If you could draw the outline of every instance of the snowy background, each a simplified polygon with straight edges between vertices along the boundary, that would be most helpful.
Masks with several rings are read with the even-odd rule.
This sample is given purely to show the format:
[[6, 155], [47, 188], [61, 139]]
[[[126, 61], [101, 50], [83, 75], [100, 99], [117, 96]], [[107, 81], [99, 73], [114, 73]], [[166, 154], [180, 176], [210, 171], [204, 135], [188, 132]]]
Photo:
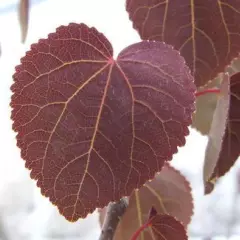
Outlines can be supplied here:
[[[92, 214], [86, 219], [80, 220], [76, 223], [68, 223], [63, 217], [59, 215], [57, 209], [53, 206], [42, 196], [29, 176], [28, 170], [24, 169], [24, 162], [20, 157], [20, 150], [16, 147], [15, 134], [11, 129], [10, 112], [9, 104], [11, 93], [9, 89], [12, 83], [12, 76], [15, 65], [19, 64], [20, 58], [29, 48], [30, 44], [36, 42], [40, 38], [46, 38], [47, 34], [54, 31], [60, 25], [66, 25], [70, 22], [83, 22], [90, 26], [94, 26], [110, 40], [115, 50], [115, 56], [125, 47], [140, 40], [131, 23], [125, 10], [125, 0], [32, 0], [31, 5], [29, 34], [25, 45], [20, 44], [20, 35], [17, 12], [17, 0], [0, 0], [0, 41], [2, 54], [0, 58], [0, 147], [1, 151], [0, 168], [0, 240], [61, 240], [65, 239], [72, 240], [94, 240], [98, 238], [100, 232], [97, 213]], [[192, 129], [185, 147], [180, 149], [178, 154], [174, 158], [172, 162], [188, 179], [192, 185], [195, 202], [195, 212], [189, 230], [190, 240], [211, 239], [217, 240], [232, 239], [240, 239], [240, 200], [237, 185], [236, 173], [239, 172], [239, 163], [220, 181], [215, 190], [210, 196], [203, 196], [202, 177], [202, 170], [204, 155], [207, 139]]]

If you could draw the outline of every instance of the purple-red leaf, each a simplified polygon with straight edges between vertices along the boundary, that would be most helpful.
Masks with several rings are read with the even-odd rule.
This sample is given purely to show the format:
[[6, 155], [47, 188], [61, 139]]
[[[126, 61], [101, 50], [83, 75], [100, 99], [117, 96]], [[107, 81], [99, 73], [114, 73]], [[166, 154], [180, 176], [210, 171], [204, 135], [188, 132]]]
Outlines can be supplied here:
[[209, 141], [207, 146], [205, 159], [204, 170], [204, 175], [205, 193], [209, 193], [214, 189], [214, 185], [218, 178], [224, 175], [233, 165], [237, 159], [239, 155], [240, 151], [240, 121], [239, 123], [240, 115], [240, 73], [231, 76], [230, 83], [227, 74], [222, 83], [221, 90], [222, 96], [219, 98], [216, 110], [214, 115], [209, 137]]
[[184, 145], [194, 107], [195, 89], [192, 76], [179, 53], [164, 43], [146, 41], [129, 46], [121, 52], [116, 60], [112, 60], [113, 52], [111, 45], [104, 35], [100, 33], [94, 28], [89, 28], [83, 24], [71, 24], [66, 27], [59, 27], [56, 32], [49, 35], [48, 39], [41, 40], [36, 44], [32, 45], [31, 50], [21, 60], [21, 65], [17, 67], [14, 75], [13, 94], [11, 103], [12, 109], [13, 129], [18, 132], [17, 137], [17, 144], [21, 149], [21, 156], [26, 162], [26, 167], [31, 170], [31, 177], [37, 180], [37, 185], [41, 188], [42, 194], [50, 198], [51, 202], [57, 206], [66, 219], [73, 221], [84, 217], [98, 207], [102, 208], [112, 201], [117, 201], [123, 196], [128, 196], [136, 188], [140, 188], [148, 179], [152, 179], [157, 171], [160, 171], [165, 161], [170, 160], [178, 147]]
[[170, 0], [166, 1], [152, 0], [127, 0], [126, 8], [133, 23], [133, 27], [137, 29], [142, 39], [156, 40], [163, 41], [172, 45], [179, 50], [194, 74], [195, 82], [198, 87], [204, 85], [210, 80], [215, 78], [219, 72], [223, 72], [226, 65], [230, 63], [233, 58], [237, 56], [240, 50], [240, 2], [235, 0]]
[[[154, 206], [151, 210], [149, 218], [146, 223], [145, 223], [135, 232], [131, 238], [131, 240], [137, 240], [141, 235], [141, 239], [148, 240], [181, 240], [186, 240], [188, 239], [186, 230], [183, 224], [175, 218], [173, 216], [165, 214], [158, 214]], [[147, 230], [150, 234], [146, 237], [142, 235], [146, 232]]]
[[154, 217], [153, 218], [151, 222], [151, 228], [154, 235], [154, 238], [152, 238], [153, 240], [157, 239], [158, 240], [186, 240], [188, 239], [186, 230], [181, 222], [176, 219], [172, 216], [167, 214], [163, 215], [162, 215], [159, 214]]
[[26, 39], [28, 30], [29, 13], [29, 0], [20, 0], [18, 13], [19, 17], [19, 21], [21, 30], [21, 41], [24, 43]]
[[[135, 231], [141, 227], [143, 223], [147, 222], [149, 215], [149, 211], [151, 208], [150, 217], [154, 216], [154, 210], [160, 214], [169, 214], [175, 217], [182, 222], [182, 223], [186, 228], [189, 223], [193, 212], [193, 201], [191, 193], [191, 188], [188, 182], [182, 174], [168, 164], [166, 162], [160, 173], [156, 174], [155, 178], [151, 181], [146, 183], [138, 190], [134, 191], [129, 200], [129, 205], [118, 226], [115, 235], [114, 240], [128, 239], [132, 236]], [[151, 239], [151, 232], [145, 230], [144, 234], [144, 239]], [[100, 212], [100, 220], [101, 226], [103, 223], [104, 216], [105, 214], [105, 210]]]

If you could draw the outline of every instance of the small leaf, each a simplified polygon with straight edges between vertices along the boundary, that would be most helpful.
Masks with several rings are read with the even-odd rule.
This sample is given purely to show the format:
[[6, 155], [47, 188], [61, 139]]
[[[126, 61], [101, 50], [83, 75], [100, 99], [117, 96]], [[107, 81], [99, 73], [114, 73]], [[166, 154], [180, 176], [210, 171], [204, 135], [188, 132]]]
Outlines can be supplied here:
[[172, 216], [167, 214], [161, 215], [158, 214], [152, 219], [151, 224], [152, 222], [151, 228], [154, 235], [153, 240], [157, 239], [158, 240], [186, 240], [188, 239], [187, 235], [186, 230], [182, 224], [182, 223]]
[[177, 152], [177, 147], [185, 144], [185, 137], [189, 132], [188, 128], [194, 108], [195, 88], [192, 77], [181, 56], [169, 46], [163, 43], [146, 41], [129, 46], [120, 53], [116, 61], [112, 59], [113, 51], [111, 45], [104, 35], [100, 33], [94, 28], [89, 28], [85, 25], [72, 23], [68, 27], [63, 26], [57, 29], [56, 33], [50, 34], [48, 39], [41, 40], [36, 44], [32, 45], [31, 50], [21, 60], [21, 65], [17, 67], [14, 75], [13, 94], [11, 104], [12, 108], [13, 129], [17, 131], [17, 144], [21, 149], [21, 156], [26, 162], [26, 167], [31, 170], [31, 177], [37, 180], [37, 185], [41, 188], [42, 194], [48, 197], [53, 204], [57, 205], [60, 211], [68, 220], [73, 221], [83, 218], [97, 208], [105, 207], [110, 201], [117, 201], [123, 196], [129, 196], [135, 188], [139, 188], [148, 180], [153, 178], [156, 172], [160, 171], [165, 161], [170, 160], [173, 154]]
[[[193, 115], [192, 126], [194, 128], [200, 132], [201, 134], [206, 135], [209, 133], [211, 126], [213, 118], [214, 111], [215, 111], [218, 99], [218, 94], [208, 93], [210, 94], [205, 94], [197, 97], [196, 100], [196, 110]], [[207, 89], [218, 88], [219, 88], [222, 80], [222, 75], [220, 75], [220, 76], [216, 78], [208, 84], [206, 86], [202, 87], [199, 88], [198, 91], [203, 91]]]
[[[183, 223], [185, 227], [189, 224], [191, 217], [193, 213], [193, 201], [191, 193], [191, 189], [189, 184], [187, 180], [175, 169], [166, 163], [160, 173], [156, 174], [155, 178], [150, 182], [145, 183], [145, 185], [138, 190], [134, 191], [129, 200], [129, 205], [118, 226], [116, 232], [114, 240], [129, 239], [137, 229], [141, 227], [143, 223], [147, 222], [149, 215], [149, 211], [153, 205], [157, 212], [163, 214], [169, 214], [177, 218]], [[100, 222], [102, 225], [103, 222], [105, 211], [100, 212]], [[143, 233], [147, 240], [151, 236], [149, 231]], [[131, 222], [131, 225], [128, 223]]]
[[182, 240], [186, 240], [188, 239], [185, 227], [182, 224], [182, 223], [172, 216], [171, 215], [163, 214], [157, 214], [157, 213], [156, 209], [152, 208], [151, 207], [151, 212], [155, 213], [153, 214], [155, 215], [150, 215], [149, 218], [146, 223], [141, 226], [133, 235], [130, 240], [135, 240], [139, 239], [139, 236], [143, 237], [143, 233], [148, 231], [149, 233], [148, 237], [144, 237], [140, 239], [149, 240], [177, 240], [181, 239]]
[[29, 13], [29, 8], [30, 10], [29, 4], [29, 0], [20, 0], [19, 7], [18, 16], [19, 14], [19, 20], [21, 31], [21, 39], [22, 43], [24, 43], [26, 39], [28, 30]]
[[233, 58], [237, 57], [240, 50], [240, 24], [240, 6], [239, 1], [233, 0], [184, 0], [178, 1], [170, 0], [166, 1], [152, 0], [126, 0], [126, 8], [133, 23], [134, 28], [138, 31], [142, 39], [147, 40], [154, 40], [163, 41], [173, 46], [180, 51], [192, 71], [197, 87], [205, 85], [210, 80], [214, 79], [219, 72], [224, 72], [225, 66], [230, 63]]
[[[237, 135], [235, 135], [235, 130], [240, 133], [235, 127], [239, 125], [232, 125], [235, 123], [231, 122], [238, 119], [233, 117], [240, 117], [240, 113], [238, 110], [239, 104], [235, 94], [236, 90], [240, 92], [240, 91], [235, 88], [237, 83], [232, 76], [230, 82], [228, 74], [225, 74], [221, 85], [219, 98], [218, 100], [216, 109], [214, 113], [213, 120], [210, 131], [209, 135], [209, 139], [206, 151], [203, 176], [205, 188], [205, 193], [209, 193], [213, 190], [216, 179], [225, 174], [230, 168], [234, 163], [239, 153], [238, 149], [239, 141], [238, 143]], [[236, 157], [236, 155], [236, 149], [238, 153]], [[239, 114], [238, 116], [235, 113]]]

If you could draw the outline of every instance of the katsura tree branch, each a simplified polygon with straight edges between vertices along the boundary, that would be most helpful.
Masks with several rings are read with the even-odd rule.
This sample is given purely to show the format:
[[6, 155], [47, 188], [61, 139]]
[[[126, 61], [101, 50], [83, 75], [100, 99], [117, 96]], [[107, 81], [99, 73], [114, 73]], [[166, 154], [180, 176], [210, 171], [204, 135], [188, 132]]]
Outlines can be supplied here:
[[101, 234], [99, 238], [99, 240], [112, 240], [114, 236], [116, 229], [120, 219], [123, 215], [125, 212], [128, 205], [128, 201], [126, 198], [122, 198], [119, 202], [113, 203], [109, 203], [105, 217], [103, 225]]

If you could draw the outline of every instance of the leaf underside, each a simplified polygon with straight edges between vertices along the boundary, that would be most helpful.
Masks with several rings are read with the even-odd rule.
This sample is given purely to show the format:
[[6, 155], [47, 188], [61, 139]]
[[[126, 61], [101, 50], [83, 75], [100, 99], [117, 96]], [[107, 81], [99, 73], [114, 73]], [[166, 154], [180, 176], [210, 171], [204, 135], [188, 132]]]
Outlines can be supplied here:
[[[197, 130], [202, 134], [204, 135], [208, 135], [210, 130], [213, 118], [214, 111], [215, 111], [218, 99], [218, 94], [214, 94], [210, 93], [211, 94], [204, 94], [196, 98], [196, 110], [193, 115], [192, 124], [191, 126]], [[230, 65], [226, 67], [225, 72], [226, 73], [227, 73], [231, 76], [240, 71], [240, 58], [239, 56], [233, 60]], [[197, 91], [203, 91], [207, 89], [218, 88], [220, 87], [222, 80], [222, 79], [224, 75], [223, 74], [219, 74], [219, 76], [211, 81], [206, 85], [204, 87], [200, 87]]]
[[195, 81], [197, 87], [205, 85], [210, 80], [214, 79], [219, 73], [224, 71], [225, 66], [229, 64], [233, 58], [237, 57], [240, 50], [240, 2], [235, 0], [170, 0], [166, 1], [152, 0], [127, 0], [126, 8], [133, 23], [134, 28], [138, 31], [142, 39], [155, 40], [163, 41], [173, 46], [180, 51], [186, 62], [192, 71]]
[[240, 117], [240, 112], [239, 108], [240, 100], [240, 73], [235, 73], [237, 74], [232, 75], [229, 83], [229, 79], [222, 83], [222, 97], [218, 100], [218, 104], [215, 113], [214, 119], [211, 127], [208, 145], [207, 145], [204, 168], [204, 175], [205, 193], [209, 193], [213, 190], [215, 182], [222, 176], [226, 174], [235, 163], [240, 153], [240, 140], [240, 125], [239, 121]]
[[[214, 112], [216, 108], [218, 99], [219, 98], [218, 94], [214, 93], [207, 93], [209, 94], [204, 94], [196, 98], [196, 110], [193, 115], [192, 121], [192, 125], [191, 126], [197, 130], [203, 135], [208, 135], [210, 130], [213, 118]], [[205, 86], [198, 89], [198, 91], [203, 91], [207, 89], [219, 88], [222, 81], [222, 74], [219, 75], [219, 76]]]
[[14, 76], [14, 83], [11, 88], [13, 92], [11, 103], [12, 110], [13, 128], [17, 133], [17, 144], [21, 150], [21, 156], [26, 162], [26, 167], [31, 170], [31, 177], [37, 181], [43, 195], [49, 197], [50, 201], [58, 207], [61, 214], [70, 221], [75, 221], [94, 211], [97, 207], [101, 208], [105, 206], [111, 201], [117, 201], [123, 196], [129, 196], [135, 188], [139, 188], [148, 180], [153, 178], [156, 172], [161, 170], [164, 162], [172, 158], [173, 153], [177, 152], [177, 147], [185, 144], [185, 136], [189, 133], [188, 129], [194, 109], [195, 87], [189, 70], [180, 54], [164, 43], [144, 41], [130, 46], [123, 50], [116, 60], [112, 59], [113, 53], [112, 46], [106, 38], [94, 28], [90, 28], [83, 24], [72, 24], [68, 26], [62, 26], [54, 33], [32, 45], [31, 49], [21, 60], [21, 64], [17, 67]]

